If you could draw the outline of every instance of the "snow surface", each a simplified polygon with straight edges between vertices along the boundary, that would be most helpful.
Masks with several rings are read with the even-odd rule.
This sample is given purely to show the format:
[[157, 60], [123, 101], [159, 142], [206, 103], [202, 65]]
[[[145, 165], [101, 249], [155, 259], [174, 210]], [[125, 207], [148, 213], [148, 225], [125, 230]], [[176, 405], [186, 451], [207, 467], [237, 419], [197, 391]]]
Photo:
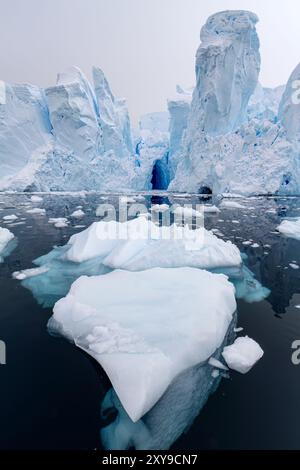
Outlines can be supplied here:
[[50, 325], [51, 330], [62, 333], [96, 359], [107, 373], [118, 396], [131, 419], [136, 422], [157, 402], [177, 375], [184, 370], [208, 359], [222, 343], [236, 308], [233, 286], [224, 275], [213, 274], [203, 270], [188, 268], [166, 269], [156, 268], [136, 273], [117, 270], [102, 276], [81, 277], [73, 284], [68, 295], [56, 303]]
[[102, 263], [112, 269], [123, 269], [135, 271], [157, 267], [179, 267], [188, 266], [206, 269], [240, 267], [242, 263], [240, 253], [237, 247], [229, 241], [226, 242], [218, 238], [212, 233], [203, 228], [193, 230], [186, 226], [184, 228], [173, 225], [169, 227], [159, 227], [143, 216], [122, 224], [114, 221], [106, 222], [95, 222], [85, 230], [72, 236], [69, 241], [70, 248], [64, 255], [69, 261], [82, 262], [97, 257], [102, 259]]
[[264, 353], [259, 344], [252, 339], [247, 336], [237, 338], [233, 344], [225, 347], [222, 354], [229, 368], [239, 372], [243, 374], [247, 373], [263, 355]]

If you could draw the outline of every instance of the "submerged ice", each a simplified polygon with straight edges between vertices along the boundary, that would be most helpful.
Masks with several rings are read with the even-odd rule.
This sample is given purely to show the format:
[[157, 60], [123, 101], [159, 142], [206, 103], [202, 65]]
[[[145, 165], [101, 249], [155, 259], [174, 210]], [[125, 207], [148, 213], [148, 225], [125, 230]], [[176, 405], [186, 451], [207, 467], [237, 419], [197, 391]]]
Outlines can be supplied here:
[[68, 295], [56, 303], [50, 325], [51, 330], [62, 333], [95, 358], [105, 370], [122, 404], [133, 421], [140, 419], [160, 398], [177, 375], [184, 370], [206, 360], [221, 346], [236, 308], [233, 286], [224, 275], [213, 274], [203, 270], [191, 268], [176, 268], [172, 269], [156, 268], [138, 272], [133, 272], [117, 270], [102, 276], [79, 278], [72, 286]]

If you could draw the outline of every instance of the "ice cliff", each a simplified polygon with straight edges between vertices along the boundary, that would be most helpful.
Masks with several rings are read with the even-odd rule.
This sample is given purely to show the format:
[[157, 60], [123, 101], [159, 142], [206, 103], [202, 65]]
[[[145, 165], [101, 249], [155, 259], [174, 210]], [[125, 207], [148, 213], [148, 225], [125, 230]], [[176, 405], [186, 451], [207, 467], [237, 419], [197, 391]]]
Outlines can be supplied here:
[[242, 11], [225, 11], [210, 17], [201, 32], [201, 43], [196, 56], [196, 86], [193, 96], [187, 128], [184, 134], [176, 157], [178, 164], [175, 176], [169, 187], [170, 190], [197, 192], [260, 194], [300, 194], [300, 185], [298, 157], [299, 152], [294, 140], [297, 133], [297, 109], [291, 103], [291, 97], [294, 92], [291, 85], [297, 77], [297, 70], [293, 74], [281, 100], [282, 87], [272, 90], [262, 88], [257, 82], [260, 63], [259, 42], [255, 28], [257, 17], [250, 12]]
[[124, 192], [157, 189], [201, 193], [286, 194], [300, 194], [300, 177], [299, 162], [300, 146], [299, 101], [300, 65], [295, 68], [286, 87], [264, 88], [257, 82], [260, 66], [259, 41], [256, 30], [257, 16], [249, 11], [225, 11], [212, 15], [203, 27], [200, 36], [201, 42], [196, 55], [196, 84], [194, 91], [178, 86], [176, 94], [167, 101], [168, 113], [151, 113], [141, 117], [139, 129], [132, 131], [125, 101], [114, 96], [101, 69], [93, 68], [93, 85], [76, 66], [58, 75], [57, 84], [44, 90], [31, 85], [11, 85], [0, 82], [0, 189], [49, 191], [58, 190], [91, 190]]
[[0, 156], [1, 160], [0, 181], [0, 189], [49, 191], [54, 190], [108, 190], [129, 191], [136, 188], [144, 190], [144, 177], [133, 148], [130, 122], [125, 100], [115, 98], [101, 69], [93, 68], [94, 88], [78, 68], [72, 67], [58, 76], [56, 85], [45, 90], [29, 85], [9, 85], [1, 82], [0, 123]]

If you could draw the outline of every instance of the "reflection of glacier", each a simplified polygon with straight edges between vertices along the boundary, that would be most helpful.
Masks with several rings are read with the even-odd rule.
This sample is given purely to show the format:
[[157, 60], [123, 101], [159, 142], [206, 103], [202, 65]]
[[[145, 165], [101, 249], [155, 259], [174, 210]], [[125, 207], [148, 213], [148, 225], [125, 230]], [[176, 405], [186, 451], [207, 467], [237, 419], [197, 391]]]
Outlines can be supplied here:
[[[113, 389], [108, 390], [101, 407], [101, 415], [103, 426], [101, 430], [101, 438], [103, 446], [107, 449], [118, 450], [133, 448], [140, 450], [154, 449], [161, 450], [166, 450], [186, 431], [198, 415], [210, 396], [217, 388], [221, 379], [221, 374], [217, 377], [212, 376], [213, 367], [206, 363], [198, 365], [181, 373], [173, 382], [158, 403], [141, 419], [135, 423], [131, 421], [121, 404]], [[214, 355], [217, 359], [224, 345], [232, 342], [234, 335], [233, 331], [236, 321], [236, 316], [228, 331], [227, 336], [221, 348]], [[109, 418], [117, 413], [113, 421]]]

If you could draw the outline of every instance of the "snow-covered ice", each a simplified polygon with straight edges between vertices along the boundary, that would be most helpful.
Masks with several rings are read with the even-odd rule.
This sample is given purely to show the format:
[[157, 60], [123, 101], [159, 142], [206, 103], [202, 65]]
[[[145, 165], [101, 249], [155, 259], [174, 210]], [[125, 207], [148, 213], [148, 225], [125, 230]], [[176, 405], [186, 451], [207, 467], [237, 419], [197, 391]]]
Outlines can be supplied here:
[[9, 230], [6, 228], [4, 228], [0, 227], [0, 257], [1, 255], [7, 246], [10, 241], [14, 238], [14, 234]]
[[157, 267], [180, 267], [187, 266], [207, 269], [222, 268], [240, 268], [242, 262], [238, 248], [229, 241], [225, 242], [217, 237], [212, 233], [203, 228], [193, 230], [186, 226], [184, 228], [173, 225], [169, 227], [159, 227], [144, 217], [139, 217], [123, 224], [116, 222], [96, 222], [84, 231], [72, 236], [69, 241], [69, 249], [64, 256], [70, 261], [81, 262], [97, 257], [102, 258], [103, 264], [113, 269], [125, 269], [135, 271]]
[[31, 199], [31, 201], [35, 203], [42, 202], [43, 200], [43, 198], [39, 196], [35, 195], [32, 195], [30, 199]]
[[277, 228], [278, 231], [284, 235], [288, 237], [300, 240], [300, 218], [295, 218], [293, 219], [287, 220], [283, 220]]
[[7, 215], [3, 217], [3, 220], [6, 221], [14, 221], [18, 219], [18, 216], [14, 214], [10, 214], [12, 215]]
[[237, 338], [233, 344], [225, 347], [222, 354], [229, 368], [239, 372], [243, 374], [247, 373], [263, 355], [264, 353], [262, 349], [257, 342], [247, 336]]
[[38, 276], [38, 275], [46, 273], [48, 270], [48, 268], [44, 267], [40, 267], [36, 268], [32, 268], [24, 270], [18, 271], [13, 272], [12, 277], [15, 279], [20, 280], [24, 280], [31, 277]]
[[78, 218], [79, 219], [85, 216], [85, 214], [83, 210], [82, 209], [78, 209], [74, 211], [70, 216], [74, 218]]
[[34, 209], [30, 209], [26, 211], [27, 213], [37, 215], [44, 215], [46, 214], [46, 210], [43, 208], [32, 208]]
[[188, 268], [166, 269], [157, 268], [136, 273], [117, 270], [102, 276], [81, 277], [73, 284], [68, 295], [56, 303], [53, 316], [49, 324], [50, 329], [66, 336], [98, 361], [107, 373], [117, 394], [131, 419], [136, 421], [152, 408], [178, 374], [186, 369], [209, 359], [223, 341], [236, 308], [233, 286], [224, 275], [213, 274], [203, 270]]
[[68, 226], [69, 222], [67, 218], [63, 217], [59, 217], [55, 218], [49, 218], [48, 223], [52, 224], [57, 228], [64, 228]]

